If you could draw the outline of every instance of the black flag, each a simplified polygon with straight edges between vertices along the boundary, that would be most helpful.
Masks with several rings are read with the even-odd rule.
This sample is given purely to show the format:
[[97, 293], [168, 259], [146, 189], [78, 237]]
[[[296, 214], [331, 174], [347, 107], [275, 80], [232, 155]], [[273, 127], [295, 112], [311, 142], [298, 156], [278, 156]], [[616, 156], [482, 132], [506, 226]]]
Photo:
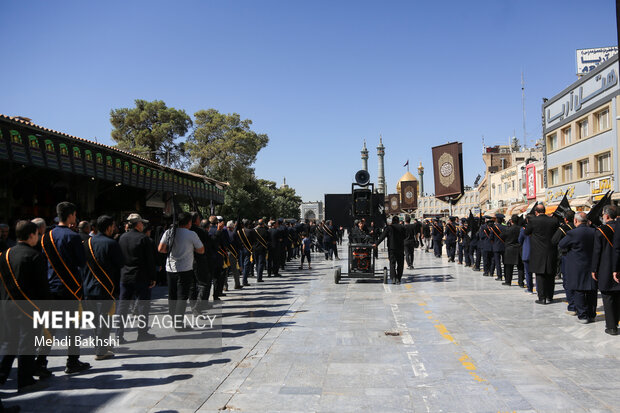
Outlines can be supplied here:
[[562, 200], [552, 215], [556, 218], [561, 222], [562, 222], [565, 216], [566, 212], [573, 210], [571, 208], [567, 197], [568, 191], [566, 191]]
[[538, 201], [536, 201], [533, 206], [531, 210], [529, 211], [528, 215], [534, 215], [537, 204], [538, 206]]
[[613, 191], [609, 190], [591, 209], [587, 215], [588, 220], [592, 222], [593, 226], [597, 227], [603, 224], [600, 219], [600, 216], [603, 209], [606, 205], [610, 203]]

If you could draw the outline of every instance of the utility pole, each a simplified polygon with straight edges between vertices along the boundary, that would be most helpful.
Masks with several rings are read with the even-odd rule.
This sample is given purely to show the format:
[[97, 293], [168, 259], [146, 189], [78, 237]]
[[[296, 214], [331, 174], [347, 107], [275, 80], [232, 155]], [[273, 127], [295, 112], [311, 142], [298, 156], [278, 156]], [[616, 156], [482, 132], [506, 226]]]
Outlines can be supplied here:
[[523, 147], [527, 149], [526, 136], [526, 121], [525, 100], [525, 87], [524, 76], [524, 72], [522, 69], [521, 75], [521, 79], [522, 101], [522, 106], [523, 128]]

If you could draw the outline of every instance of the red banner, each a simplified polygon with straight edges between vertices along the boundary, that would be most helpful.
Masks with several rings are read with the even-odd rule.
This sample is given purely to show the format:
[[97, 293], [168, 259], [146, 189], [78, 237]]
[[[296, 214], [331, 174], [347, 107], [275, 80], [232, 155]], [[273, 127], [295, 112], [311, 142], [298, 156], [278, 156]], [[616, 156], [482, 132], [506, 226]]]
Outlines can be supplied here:
[[536, 199], [536, 169], [534, 164], [530, 164], [526, 166], [526, 195], [528, 200]]

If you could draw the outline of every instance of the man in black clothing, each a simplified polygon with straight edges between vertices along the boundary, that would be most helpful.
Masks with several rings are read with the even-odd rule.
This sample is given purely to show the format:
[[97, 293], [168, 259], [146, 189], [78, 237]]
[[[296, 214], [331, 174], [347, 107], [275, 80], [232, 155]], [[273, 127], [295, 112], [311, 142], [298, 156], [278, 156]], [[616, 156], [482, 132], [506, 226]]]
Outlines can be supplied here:
[[545, 215], [545, 207], [542, 203], [535, 206], [535, 216], [530, 217], [524, 232], [525, 235], [530, 235], [530, 256], [529, 267], [531, 272], [536, 274], [536, 284], [538, 296], [537, 304], [549, 304], [553, 302], [553, 298], [555, 285], [555, 273], [557, 250], [551, 243], [552, 238], [558, 227], [558, 223], [556, 219]]
[[518, 240], [521, 228], [519, 224], [520, 220], [519, 216], [517, 214], [513, 214], [511, 218], [511, 225], [503, 228], [502, 236], [504, 241], [504, 279], [505, 277], [504, 285], [511, 286], [514, 268], [517, 267], [518, 275], [518, 285], [523, 288], [525, 287], [524, 282], [524, 273], [523, 264], [521, 258], [521, 245]]
[[620, 242], [620, 226], [616, 223], [617, 211], [616, 206], [608, 205], [603, 208], [603, 217], [604, 225], [598, 228], [595, 234], [594, 248], [592, 258], [592, 277], [598, 281], [598, 288], [601, 292], [604, 309], [606, 325], [605, 332], [611, 335], [618, 335], [618, 323], [620, 320], [620, 284], [617, 279], [613, 277], [614, 253], [614, 246], [616, 242]]
[[466, 218], [461, 220], [462, 225], [457, 228], [457, 235], [458, 257], [458, 263], [462, 265], [464, 261], [466, 268], [471, 266], [470, 246], [471, 240], [469, 230], [469, 226]]
[[279, 277], [280, 264], [281, 254], [280, 255], [281, 248], [281, 244], [283, 241], [282, 237], [282, 233], [279, 228], [279, 221], [271, 221], [270, 224], [269, 233], [270, 239], [268, 265], [268, 277], [274, 276], [275, 277]]
[[[556, 248], [558, 248], [559, 266], [559, 270], [561, 274], [565, 274], [565, 255], [566, 251], [562, 250], [559, 250], [558, 246], [560, 242], [567, 234], [571, 230], [575, 228], [574, 223], [575, 211], [569, 210], [564, 213], [564, 221], [558, 228], [552, 238], [552, 245]], [[566, 281], [566, 277], [562, 277], [563, 285], [568, 305], [567, 306], [567, 312], [572, 315], [576, 315], [573, 291], [568, 288]]]
[[[84, 283], [85, 306], [95, 313], [95, 336], [102, 340], [109, 338], [110, 327], [103, 323], [99, 323], [100, 315], [108, 314], [114, 301], [119, 297], [120, 271], [124, 264], [124, 259], [118, 242], [113, 239], [115, 224], [113, 218], [104, 214], [97, 219], [98, 234], [83, 241], [87, 264], [83, 273]], [[96, 360], [105, 360], [113, 357], [114, 353], [106, 346], [96, 346]]]
[[253, 246], [255, 242], [256, 235], [255, 231], [251, 226], [251, 222], [247, 219], [243, 219], [237, 231], [241, 244], [240, 258], [242, 269], [242, 282], [243, 286], [249, 286], [248, 278], [253, 274], [254, 267], [253, 250]]
[[404, 251], [405, 229], [403, 225], [399, 224], [399, 220], [398, 216], [393, 216], [391, 225], [386, 226], [386, 227], [381, 235], [373, 245], [373, 249], [386, 238], [388, 239], [388, 253], [390, 265], [390, 275], [393, 283], [400, 284], [403, 272], [404, 256]]
[[[137, 314], [146, 321], [145, 325], [138, 330], [138, 341], [145, 341], [156, 337], [148, 331], [148, 321], [150, 310], [151, 289], [156, 285], [156, 278], [155, 251], [152, 241], [142, 232], [147, 221], [142, 219], [139, 214], [130, 214], [128, 220], [129, 231], [123, 234], [118, 241], [123, 255], [124, 265], [121, 270], [120, 293], [117, 314], [122, 318], [126, 317], [130, 303], [138, 298]], [[126, 343], [124, 336], [124, 327], [121, 323], [115, 334], [121, 344]]]
[[499, 213], [495, 215], [495, 222], [489, 224], [488, 228], [492, 246], [493, 261], [497, 275], [496, 280], [500, 281], [503, 279], [502, 274], [502, 264], [504, 260], [505, 244], [503, 233], [506, 227], [504, 223], [504, 214]]
[[431, 245], [431, 226], [429, 221], [427, 218], [422, 225], [422, 234], [421, 239], [425, 240], [424, 241], [425, 246], [424, 250], [427, 254]]
[[211, 290], [212, 278], [209, 269], [208, 257], [212, 248], [208, 245], [212, 242], [206, 231], [200, 225], [200, 214], [197, 212], [192, 212], [192, 223], [190, 230], [196, 233], [205, 248], [205, 253], [202, 254], [194, 253], [194, 263], [193, 267], [194, 273], [194, 281], [190, 288], [190, 304], [193, 314], [197, 316], [200, 315], [207, 305]]
[[414, 252], [416, 247], [417, 240], [416, 239], [416, 230], [415, 226], [411, 222], [411, 218], [408, 214], [405, 218], [405, 223], [404, 227], [405, 231], [404, 247], [405, 251], [405, 258], [407, 263], [408, 269], [413, 269], [414, 256]]
[[[59, 222], [57, 226], [48, 232], [42, 237], [41, 244], [48, 261], [48, 279], [53, 300], [61, 301], [64, 307], [73, 311], [78, 311], [80, 302], [83, 297], [83, 290], [81, 269], [87, 264], [81, 237], [71, 229], [77, 223], [77, 209], [75, 205], [69, 202], [60, 202], [56, 208]], [[89, 363], [84, 363], [79, 360], [80, 349], [75, 339], [71, 339], [68, 348], [68, 356], [65, 370], [65, 374], [75, 374], [86, 370], [91, 367]], [[51, 350], [51, 346], [40, 346], [36, 364], [43, 374], [49, 374], [46, 368], [47, 364], [47, 356]], [[73, 326], [68, 329], [68, 336], [75, 337], [79, 335], [79, 328]], [[55, 333], [50, 329], [51, 335]]]
[[267, 253], [269, 252], [271, 239], [269, 231], [265, 227], [265, 223], [263, 219], [259, 219], [258, 224], [254, 230], [255, 237], [252, 246], [253, 257], [256, 268], [256, 272], [257, 282], [263, 282], [263, 274], [267, 261]]
[[[35, 331], [32, 327], [31, 313], [38, 309], [31, 303], [41, 300], [48, 299], [50, 295], [47, 277], [47, 264], [44, 257], [33, 248], [38, 242], [37, 227], [34, 223], [27, 221], [18, 221], [16, 227], [17, 245], [0, 254], [0, 276], [2, 280], [0, 290], [0, 299], [3, 320], [2, 327], [2, 343], [0, 343], [0, 353], [4, 355], [0, 364], [0, 384], [4, 384], [9, 376], [14, 360], [18, 356], [18, 366], [17, 387], [20, 392], [35, 390], [43, 388], [43, 384], [38, 384], [33, 376], [36, 375], [35, 366], [34, 345]], [[41, 378], [49, 377], [50, 375], [41, 375]]]
[[433, 244], [433, 248], [435, 257], [440, 258], [442, 254], [442, 245], [444, 234], [444, 230], [442, 224], [436, 217], [433, 223], [432, 222], [431, 232]]
[[451, 216], [448, 221], [446, 225], [445, 237], [446, 249], [448, 258], [448, 262], [455, 262], [456, 245], [457, 239], [456, 217]]
[[227, 290], [226, 271], [225, 264], [228, 260], [227, 251], [229, 241], [225, 227], [224, 218], [219, 216], [210, 216], [210, 226], [208, 234], [212, 241], [215, 251], [212, 270], [211, 268], [214, 284], [213, 301], [220, 301], [220, 297], [227, 295], [223, 292], [225, 287]]

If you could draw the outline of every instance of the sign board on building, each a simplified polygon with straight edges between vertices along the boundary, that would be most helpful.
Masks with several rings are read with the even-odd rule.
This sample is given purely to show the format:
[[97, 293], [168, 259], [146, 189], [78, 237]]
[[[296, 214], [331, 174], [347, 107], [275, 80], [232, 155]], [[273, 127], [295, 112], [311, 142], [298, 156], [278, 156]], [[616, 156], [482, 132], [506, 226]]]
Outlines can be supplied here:
[[589, 78], [583, 82], [579, 82], [578, 85], [544, 105], [545, 126], [545, 130], [554, 128], [554, 125], [573, 115], [578, 114], [585, 108], [599, 100], [612, 95], [617, 91], [618, 79], [617, 64], [609, 64], [596, 75]]
[[606, 192], [613, 189], [612, 184], [612, 177], [603, 178], [597, 179], [590, 181], [591, 187], [591, 194], [593, 197], [593, 201], [598, 201], [603, 197]]
[[584, 75], [595, 69], [599, 64], [618, 54], [618, 46], [613, 46], [611, 47], [585, 49], [577, 49], [576, 53], [577, 65], [577, 75]]
[[528, 200], [536, 199], [536, 169], [534, 164], [530, 164], [526, 166], [526, 177], [527, 181], [526, 186], [526, 196]]

